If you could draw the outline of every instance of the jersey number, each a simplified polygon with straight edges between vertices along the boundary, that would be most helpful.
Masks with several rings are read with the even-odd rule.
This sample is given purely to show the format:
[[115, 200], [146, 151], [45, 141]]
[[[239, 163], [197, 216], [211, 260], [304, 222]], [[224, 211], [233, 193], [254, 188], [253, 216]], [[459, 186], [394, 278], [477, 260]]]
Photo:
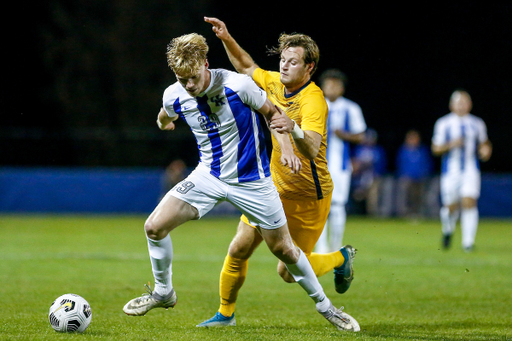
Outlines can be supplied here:
[[209, 115], [202, 115], [198, 117], [198, 120], [201, 127], [204, 131], [211, 131], [219, 128], [220, 126], [220, 121], [217, 115], [213, 113]]
[[176, 186], [176, 191], [182, 194], [185, 194], [193, 188], [196, 186], [190, 181], [183, 181]]

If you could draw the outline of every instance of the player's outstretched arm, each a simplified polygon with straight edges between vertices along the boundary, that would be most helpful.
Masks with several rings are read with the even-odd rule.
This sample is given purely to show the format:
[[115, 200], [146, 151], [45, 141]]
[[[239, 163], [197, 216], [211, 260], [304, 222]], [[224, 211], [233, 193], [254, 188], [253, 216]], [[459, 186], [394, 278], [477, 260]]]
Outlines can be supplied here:
[[216, 18], [204, 17], [204, 20], [212, 25], [212, 29], [216, 35], [223, 43], [224, 47], [231, 62], [237, 71], [252, 77], [253, 73], [258, 67], [258, 66], [247, 52], [241, 48], [239, 44], [236, 41], [229, 33], [224, 22]]
[[174, 118], [169, 117], [166, 112], [163, 108], [161, 108], [157, 118], [157, 124], [160, 130], [174, 130], [176, 125], [172, 122], [176, 120], [178, 116]]

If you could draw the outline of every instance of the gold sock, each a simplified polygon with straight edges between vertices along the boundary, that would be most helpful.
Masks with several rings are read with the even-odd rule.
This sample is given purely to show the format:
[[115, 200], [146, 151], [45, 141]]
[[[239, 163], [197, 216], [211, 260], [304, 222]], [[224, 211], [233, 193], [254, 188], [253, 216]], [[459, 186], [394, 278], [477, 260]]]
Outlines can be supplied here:
[[317, 277], [320, 277], [331, 271], [336, 268], [342, 265], [345, 260], [343, 256], [340, 251], [334, 251], [336, 252], [326, 253], [327, 254], [312, 253], [307, 256], [314, 271]]
[[220, 278], [220, 295], [221, 301], [219, 311], [222, 315], [229, 317], [234, 313], [238, 293], [244, 282], [246, 277], [248, 266], [248, 259], [241, 259], [233, 258], [228, 254], [225, 259]]

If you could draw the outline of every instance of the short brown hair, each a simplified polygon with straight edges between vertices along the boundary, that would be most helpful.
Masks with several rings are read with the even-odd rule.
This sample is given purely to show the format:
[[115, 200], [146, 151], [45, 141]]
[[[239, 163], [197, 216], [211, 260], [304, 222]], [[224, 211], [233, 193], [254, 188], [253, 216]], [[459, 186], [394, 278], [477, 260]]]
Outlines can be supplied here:
[[168, 66], [176, 73], [182, 75], [194, 75], [206, 61], [209, 48], [204, 37], [196, 33], [191, 33], [173, 39], [167, 46], [167, 58]]
[[346, 75], [338, 69], [328, 69], [321, 74], [319, 78], [319, 83], [322, 84], [328, 79], [335, 79], [341, 81], [345, 88], [348, 82], [348, 79]]
[[318, 66], [319, 58], [320, 54], [318, 46], [314, 40], [309, 36], [304, 34], [294, 33], [290, 34], [282, 33], [279, 38], [279, 46], [268, 49], [269, 54], [275, 54], [279, 55], [288, 48], [293, 47], [302, 47], [304, 50], [304, 63], [309, 64], [314, 63], [314, 66], [311, 72], [311, 76], [315, 72]]

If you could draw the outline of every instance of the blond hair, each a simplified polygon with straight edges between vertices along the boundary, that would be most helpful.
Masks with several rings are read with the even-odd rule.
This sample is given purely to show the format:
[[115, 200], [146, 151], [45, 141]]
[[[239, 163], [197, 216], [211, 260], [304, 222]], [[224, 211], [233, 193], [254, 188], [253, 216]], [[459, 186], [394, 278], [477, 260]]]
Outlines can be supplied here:
[[318, 46], [314, 40], [307, 35], [298, 33], [294, 33], [290, 34], [282, 33], [279, 38], [279, 45], [268, 50], [269, 54], [274, 54], [281, 55], [282, 52], [288, 48], [293, 47], [302, 47], [304, 50], [304, 63], [309, 64], [314, 63], [314, 66], [311, 72], [311, 76], [317, 70], [320, 54]]
[[201, 66], [205, 65], [209, 48], [204, 37], [196, 33], [191, 33], [173, 39], [167, 46], [167, 61], [168, 65], [176, 74], [185, 75], [193, 75], [197, 73]]

